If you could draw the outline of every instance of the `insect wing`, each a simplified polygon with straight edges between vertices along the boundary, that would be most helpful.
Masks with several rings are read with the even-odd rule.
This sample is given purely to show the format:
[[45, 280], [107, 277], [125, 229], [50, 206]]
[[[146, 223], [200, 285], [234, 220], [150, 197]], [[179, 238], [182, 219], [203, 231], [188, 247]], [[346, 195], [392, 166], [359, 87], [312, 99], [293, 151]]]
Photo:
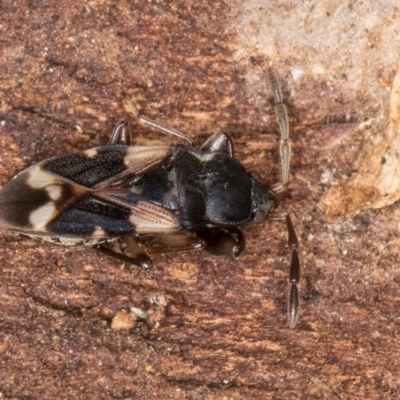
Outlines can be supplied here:
[[65, 155], [46, 160], [38, 164], [43, 166], [43, 169], [86, 188], [93, 189], [104, 187], [114, 182], [118, 182], [124, 177], [137, 174], [159, 163], [171, 154], [171, 146], [124, 146], [116, 145], [114, 146], [106, 146], [87, 150], [83, 152]]
[[[49, 159], [41, 162], [23, 171], [6, 184], [0, 192], [0, 227], [8, 228], [27, 233], [31, 232], [59, 236], [90, 237], [109, 237], [130, 233], [143, 226], [135, 224], [140, 220], [135, 216], [143, 210], [149, 214], [152, 207], [136, 195], [130, 194], [128, 189], [121, 189], [118, 195], [114, 189], [113, 195], [106, 195], [107, 188], [123, 182], [126, 177], [132, 176], [161, 162], [171, 154], [171, 146], [105, 146]], [[164, 208], [154, 205], [154, 213], [163, 215]], [[164, 217], [170, 221], [170, 225], [175, 225], [172, 216]]]
[[95, 192], [96, 197], [119, 207], [129, 210], [128, 222], [135, 227], [135, 232], [140, 234], [153, 233], [172, 233], [180, 231], [180, 221], [176, 214], [170, 210], [160, 205], [151, 202], [139, 195], [131, 192], [129, 189], [117, 188], [115, 189], [110, 189], [100, 190]]

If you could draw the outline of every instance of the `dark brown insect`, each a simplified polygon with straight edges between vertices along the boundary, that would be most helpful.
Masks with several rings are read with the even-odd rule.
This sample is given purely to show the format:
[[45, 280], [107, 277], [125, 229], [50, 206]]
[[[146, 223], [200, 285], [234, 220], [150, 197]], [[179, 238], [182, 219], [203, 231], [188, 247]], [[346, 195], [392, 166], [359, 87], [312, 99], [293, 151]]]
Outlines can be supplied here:
[[[245, 238], [237, 227], [250, 221], [263, 222], [276, 205], [275, 190], [265, 186], [255, 174], [249, 173], [233, 155], [233, 146], [229, 137], [223, 133], [214, 134], [199, 148], [194, 147], [192, 140], [185, 135], [146, 118], [137, 115], [138, 120], [143, 124], [185, 140], [188, 145], [132, 146], [125, 123], [118, 124], [114, 130], [109, 145], [44, 160], [19, 173], [0, 192], [0, 226], [54, 243], [70, 246], [94, 246], [102, 252], [121, 260], [147, 268], [152, 266], [150, 254], [197, 249], [203, 249], [215, 255], [228, 255], [235, 258], [245, 249]], [[276, 188], [287, 187], [289, 175], [290, 149], [288, 119], [279, 83], [270, 69], [269, 80], [274, 97], [276, 112], [281, 134], [282, 184]], [[291, 286], [289, 301], [289, 324], [293, 328], [297, 320], [298, 304], [297, 284], [299, 280], [300, 264], [297, 249], [298, 243], [291, 219], [288, 214], [289, 245], [292, 255], [289, 279]]]

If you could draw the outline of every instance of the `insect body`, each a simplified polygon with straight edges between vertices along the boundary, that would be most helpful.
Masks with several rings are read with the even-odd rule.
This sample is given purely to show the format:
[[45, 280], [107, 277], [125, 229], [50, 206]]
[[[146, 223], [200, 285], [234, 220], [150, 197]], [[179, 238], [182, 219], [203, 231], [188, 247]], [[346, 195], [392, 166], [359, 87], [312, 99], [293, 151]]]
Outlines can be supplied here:
[[[147, 268], [152, 265], [149, 254], [202, 248], [213, 254], [237, 257], [245, 246], [244, 237], [237, 226], [252, 220], [256, 222], [262, 222], [276, 205], [275, 195], [256, 175], [248, 172], [234, 156], [230, 138], [223, 133], [214, 134], [199, 148], [194, 147], [191, 140], [181, 133], [165, 127], [144, 117], [140, 117], [138, 121], [187, 140], [190, 145], [132, 146], [124, 123], [118, 124], [112, 135], [109, 145], [80, 152], [51, 158], [34, 165], [15, 176], [0, 192], [0, 226], [55, 243], [73, 246], [94, 246], [101, 251], [122, 260]], [[293, 252], [290, 279], [292, 287], [289, 310], [291, 327], [295, 323], [297, 315], [297, 286], [299, 266], [297, 254], [297, 240], [289, 217], [288, 222], [290, 235], [289, 244]], [[287, 184], [289, 152], [288, 135], [286, 130], [282, 135], [283, 181]], [[282, 118], [277, 107], [280, 124], [287, 124], [286, 107]], [[280, 102], [280, 109], [285, 106]]]
[[[206, 237], [205, 230], [213, 228], [227, 228], [240, 225], [252, 219], [259, 220], [271, 210], [275, 203], [275, 197], [256, 177], [248, 173], [232, 155], [230, 139], [223, 133], [212, 136], [200, 149], [190, 146], [136, 146], [114, 145], [90, 149], [80, 153], [68, 154], [43, 161], [23, 171], [11, 180], [0, 192], [0, 220], [2, 226], [33, 236], [41, 236], [45, 239], [66, 244], [98, 244], [126, 235], [142, 236], [147, 235], [160, 236], [199, 231], [200, 236]], [[116, 132], [125, 126], [119, 125]]]

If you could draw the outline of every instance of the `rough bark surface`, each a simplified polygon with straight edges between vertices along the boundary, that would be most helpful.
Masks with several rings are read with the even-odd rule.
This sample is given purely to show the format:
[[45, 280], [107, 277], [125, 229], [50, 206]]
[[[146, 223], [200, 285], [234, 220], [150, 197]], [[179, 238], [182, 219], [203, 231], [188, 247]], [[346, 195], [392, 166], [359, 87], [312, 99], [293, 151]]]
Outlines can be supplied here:
[[[154, 269], [146, 272], [98, 254], [94, 250], [72, 251], [1, 231], [0, 242], [0, 398], [31, 399], [365, 399], [400, 398], [399, 304], [400, 300], [399, 245], [399, 211], [396, 204], [378, 211], [364, 211], [345, 221], [335, 214], [336, 223], [327, 224], [317, 204], [328, 187], [344, 182], [354, 171], [353, 162], [359, 155], [366, 135], [365, 121], [384, 120], [388, 114], [389, 93], [397, 66], [397, 42], [393, 39], [391, 52], [379, 45], [399, 17], [394, 5], [366, 11], [367, 3], [336, 7], [324, 2], [304, 10], [284, 2], [230, 1], [95, 1], [79, 2], [2, 0], [0, 6], [0, 185], [4, 185], [15, 173], [44, 158], [105, 144], [114, 125], [126, 116], [121, 100], [127, 95], [134, 100], [144, 115], [188, 133], [199, 145], [212, 133], [222, 129], [233, 138], [236, 157], [271, 184], [280, 179], [278, 127], [270, 101], [262, 63], [273, 61], [275, 70], [282, 80], [290, 116], [293, 151], [289, 194], [283, 196], [276, 216], [295, 211], [303, 265], [299, 323], [293, 330], [287, 324], [288, 264], [287, 232], [284, 222], [275, 218], [264, 225], [246, 225], [247, 249], [237, 261], [196, 252], [154, 256]], [[313, 28], [340, 22], [347, 14], [357, 22], [336, 36]], [[169, 140], [132, 123], [138, 144]], [[369, 51], [386, 52], [379, 70], [372, 63]], [[284, 29], [291, 29], [298, 46], [285, 39]], [[369, 63], [349, 57], [360, 49]], [[333, 199], [324, 214], [334, 213], [337, 200]], [[317, 37], [310, 45], [305, 38], [313, 33]], [[332, 52], [326, 60], [325, 42]], [[369, 45], [358, 46], [361, 37]], [[355, 64], [364, 74], [355, 74]], [[136, 315], [146, 311], [146, 319]], [[136, 318], [129, 312], [135, 306]]]

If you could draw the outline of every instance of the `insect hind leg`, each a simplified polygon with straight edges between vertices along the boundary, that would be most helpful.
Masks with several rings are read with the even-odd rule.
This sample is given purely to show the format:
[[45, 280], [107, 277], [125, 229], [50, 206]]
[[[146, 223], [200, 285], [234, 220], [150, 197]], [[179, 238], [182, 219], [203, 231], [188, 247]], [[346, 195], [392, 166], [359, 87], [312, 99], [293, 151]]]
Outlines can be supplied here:
[[99, 245], [95, 247], [98, 251], [106, 255], [114, 258], [121, 261], [138, 266], [145, 270], [147, 270], [151, 268], [153, 264], [151, 259], [146, 251], [137, 241], [133, 236], [125, 236], [116, 241], [106, 243]]
[[151, 254], [165, 254], [169, 253], [195, 250], [199, 250], [205, 247], [205, 242], [194, 234], [192, 234], [188, 233], [164, 234], [152, 234], [140, 236], [134, 236], [130, 235], [122, 237], [117, 240], [96, 246], [96, 249], [102, 253], [121, 261], [138, 266], [146, 270], [150, 269], [152, 266]]

